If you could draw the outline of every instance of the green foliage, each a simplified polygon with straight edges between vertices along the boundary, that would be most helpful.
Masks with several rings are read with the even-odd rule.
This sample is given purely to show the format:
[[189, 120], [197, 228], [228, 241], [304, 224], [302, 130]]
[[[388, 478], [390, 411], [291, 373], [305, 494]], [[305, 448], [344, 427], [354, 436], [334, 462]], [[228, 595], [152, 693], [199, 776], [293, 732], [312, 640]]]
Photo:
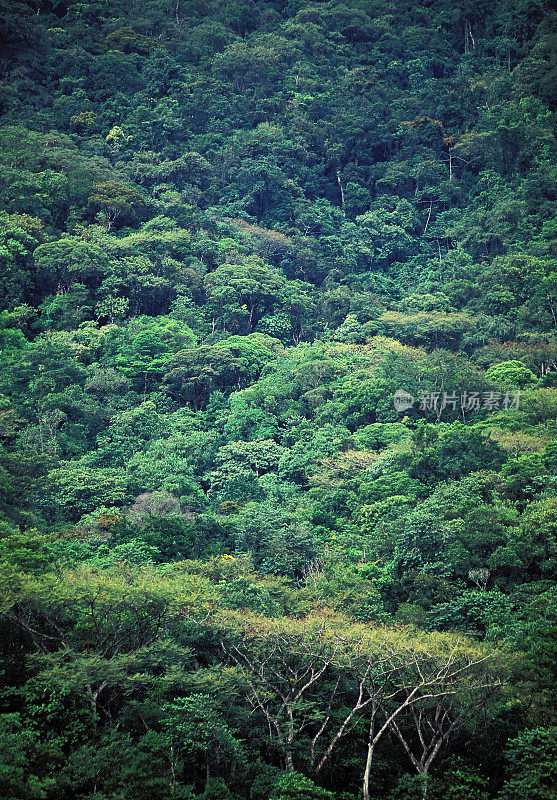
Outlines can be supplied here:
[[55, 289], [59, 293], [67, 292], [76, 280], [94, 285], [99, 283], [102, 275], [108, 271], [108, 257], [101, 247], [72, 237], [67, 237], [56, 242], [48, 243], [37, 248], [34, 254], [37, 266], [46, 285]]
[[42, 243], [45, 237], [41, 220], [25, 214], [8, 214], [4, 211], [0, 216], [0, 267], [2, 278], [2, 306], [11, 308], [14, 302], [31, 298], [33, 294], [33, 270], [32, 255], [36, 247]]
[[536, 382], [536, 377], [532, 371], [528, 369], [524, 363], [519, 361], [508, 361], [493, 366], [488, 369], [486, 373], [486, 378], [496, 384], [502, 385], [523, 387]]
[[23, 726], [19, 714], [3, 714], [0, 718], [0, 761], [2, 765], [0, 783], [2, 794], [8, 800], [30, 799], [39, 800], [55, 787], [55, 778], [39, 777], [31, 767], [33, 761], [38, 754], [40, 747], [37, 735]]
[[222, 719], [214, 699], [207, 695], [197, 694], [169, 703], [162, 707], [163, 719], [163, 726], [172, 742], [182, 753], [187, 754], [187, 759], [195, 761], [199, 756], [205, 758], [208, 763], [212, 760], [230, 762], [243, 761], [243, 755], [240, 742], [233, 736], [228, 726]]
[[[557, 398], [555, 225], [554, 22], [548, 5], [533, 0], [411, 3], [286, 0], [93, 0], [87, 3], [26, 0], [0, 10], [0, 475], [0, 702], [0, 794], [12, 800], [285, 800], [289, 798], [547, 799], [552, 793], [556, 538]], [[421, 762], [408, 756], [440, 734], [444, 757]], [[400, 411], [393, 398], [402, 389], [410, 400]]]
[[554, 796], [555, 780], [555, 768], [557, 749], [556, 728], [527, 730], [510, 742], [507, 751], [507, 758], [510, 765], [510, 777], [506, 782], [499, 796], [503, 800], [512, 800], [526, 795], [534, 800], [545, 800]]
[[93, 185], [93, 192], [87, 201], [91, 207], [100, 209], [104, 217], [105, 230], [109, 232], [116, 220], [136, 220], [145, 205], [145, 200], [138, 190], [113, 181]]
[[303, 775], [295, 773], [287, 773], [280, 778], [269, 797], [269, 800], [333, 800], [334, 795], [330, 792], [323, 789], [315, 785], [310, 779]]
[[425, 483], [436, 483], [449, 479], [455, 480], [471, 472], [486, 469], [492, 469], [496, 470], [501, 467], [506, 457], [501, 449], [495, 442], [485, 438], [477, 431], [457, 423], [441, 435], [433, 448], [429, 448], [424, 454], [414, 459], [409, 469], [409, 474]]

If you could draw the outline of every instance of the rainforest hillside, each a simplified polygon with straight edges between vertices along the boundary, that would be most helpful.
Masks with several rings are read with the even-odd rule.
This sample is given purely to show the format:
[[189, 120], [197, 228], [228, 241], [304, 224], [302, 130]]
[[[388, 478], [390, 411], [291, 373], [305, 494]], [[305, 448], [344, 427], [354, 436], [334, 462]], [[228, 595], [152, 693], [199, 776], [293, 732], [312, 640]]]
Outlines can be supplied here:
[[3, 0], [0, 9], [0, 612], [0, 796], [9, 800], [523, 800], [554, 800], [557, 777], [555, 699], [557, 514], [556, 18], [547, 0], [250, 0]]

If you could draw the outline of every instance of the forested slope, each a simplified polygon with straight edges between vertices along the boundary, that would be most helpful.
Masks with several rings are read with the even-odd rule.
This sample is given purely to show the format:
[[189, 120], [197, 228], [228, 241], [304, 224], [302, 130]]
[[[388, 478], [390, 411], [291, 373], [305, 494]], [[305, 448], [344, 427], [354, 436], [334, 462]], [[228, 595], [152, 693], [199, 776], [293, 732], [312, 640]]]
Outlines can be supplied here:
[[545, 0], [398, 1], [52, 0], [4, 1], [0, 13], [0, 436], [1, 637], [0, 796], [13, 800], [354, 800], [550, 800], [556, 796], [555, 683], [557, 476], [555, 17]]

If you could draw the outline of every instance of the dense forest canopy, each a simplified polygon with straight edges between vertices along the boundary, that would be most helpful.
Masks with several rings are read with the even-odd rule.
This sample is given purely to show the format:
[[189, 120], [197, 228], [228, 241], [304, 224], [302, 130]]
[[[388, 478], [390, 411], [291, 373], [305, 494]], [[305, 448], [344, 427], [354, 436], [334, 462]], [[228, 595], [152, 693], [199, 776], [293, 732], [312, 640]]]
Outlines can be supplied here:
[[3, 0], [0, 10], [0, 505], [1, 619], [0, 797], [13, 800], [548, 800], [557, 797], [555, 682], [557, 518], [556, 16], [547, 0], [398, 0]]

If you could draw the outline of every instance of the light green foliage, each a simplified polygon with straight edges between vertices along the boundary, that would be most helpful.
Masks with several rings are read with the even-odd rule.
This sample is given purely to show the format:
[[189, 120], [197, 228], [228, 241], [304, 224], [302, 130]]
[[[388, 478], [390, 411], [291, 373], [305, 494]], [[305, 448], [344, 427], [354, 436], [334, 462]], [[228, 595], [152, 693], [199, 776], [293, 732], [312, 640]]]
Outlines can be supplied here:
[[536, 377], [532, 371], [527, 368], [525, 364], [519, 361], [508, 361], [493, 366], [488, 369], [486, 373], [486, 378], [494, 383], [505, 386], [516, 386], [522, 388], [537, 381]]
[[269, 800], [333, 800], [333, 794], [315, 785], [310, 779], [303, 775], [295, 773], [288, 773], [281, 777], [269, 797]]
[[95, 307], [95, 311], [99, 317], [107, 316], [112, 324], [117, 320], [121, 320], [125, 316], [129, 306], [129, 301], [127, 298], [107, 297], [107, 298], [97, 303]]
[[122, 470], [110, 468], [93, 468], [83, 467], [76, 463], [68, 463], [54, 470], [48, 476], [56, 488], [56, 505], [75, 519], [84, 513], [93, 510], [99, 502], [106, 505], [121, 505], [127, 498], [125, 478]]

